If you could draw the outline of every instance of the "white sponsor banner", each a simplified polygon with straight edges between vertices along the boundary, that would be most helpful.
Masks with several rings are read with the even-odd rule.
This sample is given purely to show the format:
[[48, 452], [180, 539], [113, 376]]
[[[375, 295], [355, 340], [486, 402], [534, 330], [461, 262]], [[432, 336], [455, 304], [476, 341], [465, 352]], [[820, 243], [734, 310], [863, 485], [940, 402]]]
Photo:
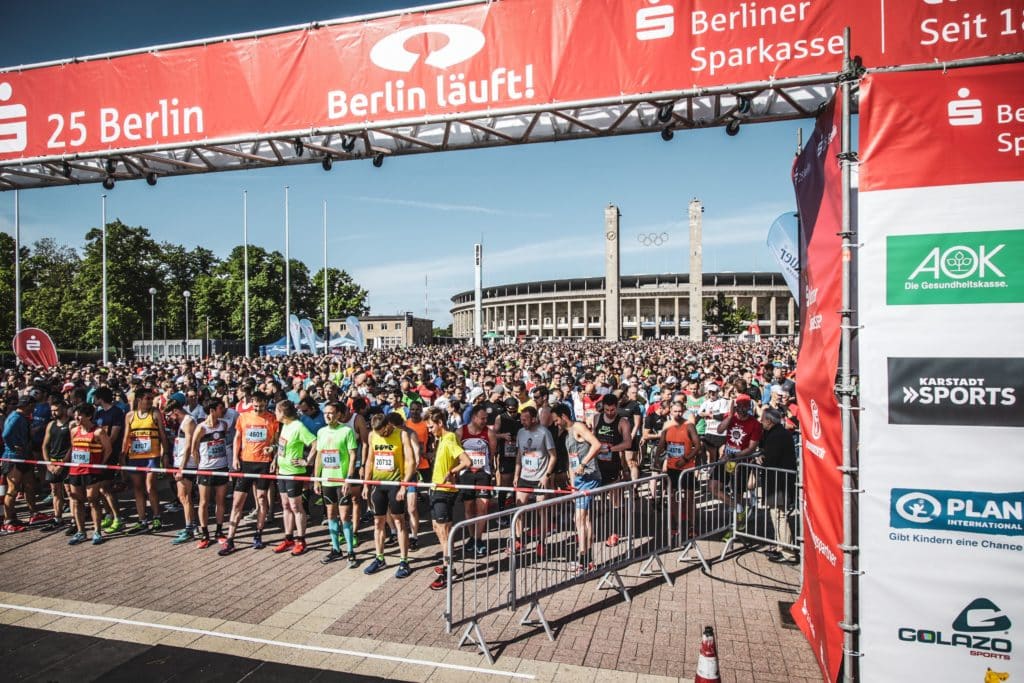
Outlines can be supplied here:
[[[859, 455], [861, 496], [859, 510], [860, 576], [859, 580], [860, 674], [864, 681], [991, 681], [1024, 679], [1024, 620], [1024, 464], [1024, 281], [1020, 279], [1024, 223], [1024, 163], [1017, 178], [971, 176], [994, 172], [985, 159], [997, 148], [967, 143], [951, 131], [964, 129], [959, 109], [948, 104], [973, 86], [974, 68], [955, 73], [903, 74], [892, 89], [882, 82], [870, 83], [862, 107], [861, 147], [865, 150], [859, 205], [858, 309], [861, 406]], [[912, 182], [887, 156], [921, 149], [923, 160]], [[887, 107], [922, 114], [919, 129], [908, 130], [889, 119]], [[929, 166], [927, 160], [965, 156], [956, 169]], [[1005, 102], [1024, 106], [1024, 89], [1004, 90]], [[998, 111], [980, 84], [976, 91], [982, 111]], [[999, 117], [982, 115], [987, 124], [997, 124]]]
[[798, 243], [798, 234], [799, 230], [798, 217], [796, 213], [789, 212], [779, 216], [770, 226], [767, 237], [767, 246], [769, 251], [778, 263], [783, 276], [798, 306], [802, 303], [799, 289], [799, 277], [800, 261]]

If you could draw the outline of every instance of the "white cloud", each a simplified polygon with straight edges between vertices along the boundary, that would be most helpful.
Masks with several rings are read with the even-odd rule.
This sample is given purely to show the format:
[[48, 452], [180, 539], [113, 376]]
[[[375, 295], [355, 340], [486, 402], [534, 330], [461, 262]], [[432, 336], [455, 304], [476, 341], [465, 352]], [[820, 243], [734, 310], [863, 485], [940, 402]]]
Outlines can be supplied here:
[[450, 212], [464, 212], [500, 216], [509, 216], [539, 218], [549, 218], [551, 214], [539, 213], [519, 212], [476, 205], [464, 204], [458, 204], [401, 199], [385, 197], [356, 196], [348, 198], [359, 201], [426, 209]]

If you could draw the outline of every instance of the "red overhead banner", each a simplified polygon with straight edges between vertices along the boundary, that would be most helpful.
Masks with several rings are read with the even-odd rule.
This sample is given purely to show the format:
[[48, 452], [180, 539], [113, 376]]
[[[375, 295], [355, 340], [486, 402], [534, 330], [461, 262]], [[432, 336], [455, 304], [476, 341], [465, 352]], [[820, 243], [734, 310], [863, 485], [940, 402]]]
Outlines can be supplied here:
[[834, 393], [841, 334], [839, 311], [842, 307], [841, 257], [842, 187], [839, 162], [841, 109], [838, 96], [820, 116], [805, 148], [794, 164], [793, 177], [800, 219], [801, 277], [801, 334], [797, 373], [799, 388], [797, 395], [803, 449], [802, 458], [804, 482], [803, 494], [804, 580], [801, 593], [790, 612], [810, 643], [825, 680], [835, 682], [842, 656], [843, 635], [838, 625], [843, 616], [842, 509], [842, 430], [840, 410]]
[[592, 100], [827, 73], [841, 68], [843, 28], [851, 26], [853, 49], [869, 67], [1019, 52], [1024, 40], [1024, 0], [974, 0], [969, 3], [898, 0], [871, 2], [748, 0], [505, 0], [328, 25], [254, 37], [29, 69], [13, 69], [0, 75], [0, 161], [221, 141], [263, 135], [418, 120], [433, 116]]

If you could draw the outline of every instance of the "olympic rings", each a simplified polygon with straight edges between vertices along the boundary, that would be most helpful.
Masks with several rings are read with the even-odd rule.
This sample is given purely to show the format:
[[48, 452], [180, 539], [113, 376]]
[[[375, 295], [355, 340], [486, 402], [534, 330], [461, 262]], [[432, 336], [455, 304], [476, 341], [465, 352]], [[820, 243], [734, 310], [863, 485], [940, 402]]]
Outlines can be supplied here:
[[639, 242], [644, 246], [653, 246], [660, 247], [669, 241], [670, 235], [666, 232], [657, 233], [653, 232], [648, 233], [641, 233], [637, 235]]

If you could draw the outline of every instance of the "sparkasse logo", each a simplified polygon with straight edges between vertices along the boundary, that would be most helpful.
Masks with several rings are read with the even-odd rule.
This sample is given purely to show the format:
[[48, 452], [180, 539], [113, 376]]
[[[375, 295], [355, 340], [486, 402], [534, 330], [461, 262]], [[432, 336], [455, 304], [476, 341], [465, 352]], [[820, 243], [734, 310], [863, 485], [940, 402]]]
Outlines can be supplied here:
[[997, 231], [942, 233], [919, 235], [892, 235], [887, 237], [887, 304], [894, 305], [999, 303], [1024, 303], [1024, 230], [1001, 230]]

